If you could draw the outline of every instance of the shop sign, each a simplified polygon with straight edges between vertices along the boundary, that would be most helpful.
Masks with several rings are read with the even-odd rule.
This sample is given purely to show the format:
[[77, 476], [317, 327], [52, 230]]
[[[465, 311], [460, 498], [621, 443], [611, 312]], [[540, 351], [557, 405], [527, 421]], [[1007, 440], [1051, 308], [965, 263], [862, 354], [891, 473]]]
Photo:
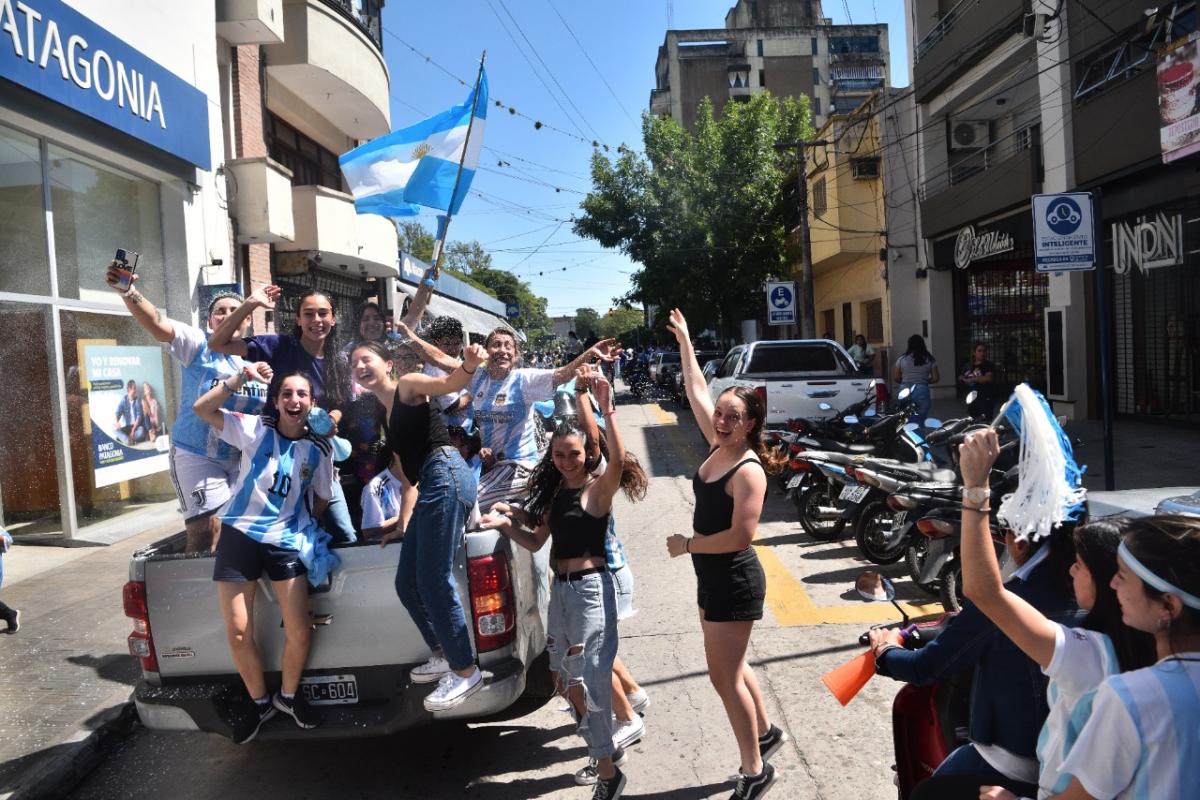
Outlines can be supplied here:
[[796, 298], [794, 281], [784, 281], [780, 282], [767, 282], [768, 324], [775, 325], [794, 324], [796, 320]]
[[211, 162], [207, 97], [199, 90], [59, 0], [0, 0], [0, 76], [174, 155], [202, 169], [209, 170]]
[[1154, 268], [1183, 264], [1183, 214], [1168, 215], [1159, 211], [1152, 220], [1146, 216], [1139, 217], [1135, 223], [1115, 222], [1112, 226], [1112, 234], [1114, 261], [1114, 272], [1122, 276], [1135, 267], [1143, 274]]
[[165, 388], [162, 366], [162, 352], [160, 348], [85, 344], [83, 348], [83, 379], [87, 380], [94, 482], [96, 488], [168, 470], [169, 439], [166, 421]]
[[997, 230], [991, 230], [981, 234], [977, 233], [972, 225], [966, 225], [959, 231], [955, 242], [954, 257], [955, 265], [960, 269], [966, 269], [974, 261], [1014, 250], [1014, 242], [1012, 237], [1009, 233]]
[[1032, 201], [1035, 264], [1038, 272], [1076, 271], [1093, 269], [1096, 262], [1093, 217], [1093, 198], [1089, 192], [1033, 195]]
[[1164, 49], [1159, 55], [1157, 66], [1158, 103], [1160, 111], [1160, 138], [1163, 161], [1168, 163], [1200, 150], [1200, 110], [1197, 106], [1197, 90], [1200, 86], [1200, 65], [1197, 61], [1200, 50], [1198, 31]]

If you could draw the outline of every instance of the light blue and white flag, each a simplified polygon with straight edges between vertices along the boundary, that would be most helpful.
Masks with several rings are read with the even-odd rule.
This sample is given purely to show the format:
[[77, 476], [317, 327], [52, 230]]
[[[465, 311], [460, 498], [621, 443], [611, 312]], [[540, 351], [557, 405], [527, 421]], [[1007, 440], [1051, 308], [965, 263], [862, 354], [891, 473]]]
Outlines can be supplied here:
[[483, 139], [488, 102], [488, 86], [486, 72], [481, 72], [479, 83], [464, 103], [407, 128], [390, 133], [369, 142], [341, 156], [339, 162], [354, 197], [357, 212], [393, 217], [416, 216], [421, 206], [457, 213], [470, 187], [478, 161]]

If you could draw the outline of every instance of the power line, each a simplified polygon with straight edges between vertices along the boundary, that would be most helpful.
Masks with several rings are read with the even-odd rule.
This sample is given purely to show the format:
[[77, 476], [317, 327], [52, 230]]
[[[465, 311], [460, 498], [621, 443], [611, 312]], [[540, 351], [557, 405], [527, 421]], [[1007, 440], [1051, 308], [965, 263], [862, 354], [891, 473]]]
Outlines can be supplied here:
[[607, 80], [603, 73], [595, 63], [586, 49], [573, 30], [551, 0], [546, 1], [576, 44], [583, 55], [628, 119], [632, 122], [637, 122], [623, 104], [620, 99]]

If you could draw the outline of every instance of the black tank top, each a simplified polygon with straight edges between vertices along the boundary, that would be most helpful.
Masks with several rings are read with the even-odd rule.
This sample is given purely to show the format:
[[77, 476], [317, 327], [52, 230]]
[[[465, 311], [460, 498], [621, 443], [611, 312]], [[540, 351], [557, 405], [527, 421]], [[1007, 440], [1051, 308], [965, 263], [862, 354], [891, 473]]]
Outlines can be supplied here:
[[574, 489], [561, 486], [553, 499], [548, 519], [548, 523], [552, 536], [552, 559], [561, 560], [593, 556], [605, 558], [605, 542], [608, 529], [609, 513], [599, 517], [592, 516], [582, 507], [581, 498], [585, 486]]
[[421, 468], [432, 451], [438, 447], [451, 445], [443, 414], [429, 401], [416, 405], [402, 403], [398, 387], [387, 427], [387, 440], [391, 451], [400, 458], [402, 469], [409, 482], [414, 486], [418, 485]]
[[734, 508], [734, 500], [724, 489], [729, 480], [740, 467], [748, 463], [757, 463], [761, 468], [761, 463], [752, 458], [746, 458], [736, 464], [716, 481], [706, 482], [701, 479], [699, 467], [693, 478], [693, 486], [695, 498], [695, 505], [693, 517], [693, 528], [695, 533], [702, 535], [712, 535], [731, 528]]

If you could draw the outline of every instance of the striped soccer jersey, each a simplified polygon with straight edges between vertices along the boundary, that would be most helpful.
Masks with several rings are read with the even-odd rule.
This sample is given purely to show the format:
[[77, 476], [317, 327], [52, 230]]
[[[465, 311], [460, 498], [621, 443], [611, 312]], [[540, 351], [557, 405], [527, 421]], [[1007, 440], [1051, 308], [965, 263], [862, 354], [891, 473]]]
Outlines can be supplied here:
[[[170, 433], [171, 442], [178, 448], [194, 454], [220, 460], [227, 460], [237, 456], [237, 449], [221, 440], [215, 429], [196, 416], [191, 409], [196, 400], [219, 383], [240, 373], [246, 362], [239, 357], [226, 355], [210, 350], [207, 345], [208, 334], [192, 326], [172, 320], [174, 339], [164, 345], [181, 366], [181, 386], [179, 410]], [[256, 382], [248, 382], [238, 393], [230, 396], [223, 403], [223, 409], [248, 414], [257, 414], [262, 410], [267, 394], [267, 386]]]
[[384, 469], [368, 482], [362, 491], [361, 500], [362, 515], [361, 528], [365, 529], [381, 527], [387, 520], [400, 514], [403, 487], [399, 479], [388, 469]]
[[289, 549], [298, 549], [298, 533], [308, 512], [305, 502], [310, 487], [317, 498], [328, 500], [332, 497], [333, 485], [332, 446], [328, 439], [308, 432], [302, 439], [289, 439], [276, 430], [276, 420], [258, 415], [246, 415], [222, 410], [224, 422], [220, 438], [242, 452], [237, 484], [232, 491], [232, 496], [221, 512], [221, 521], [257, 541]]
[[497, 460], [511, 460], [532, 467], [538, 459], [540, 438], [533, 403], [554, 398], [553, 370], [514, 369], [502, 380], [492, 379], [485, 369], [480, 369], [472, 380], [470, 388], [473, 400], [473, 420], [481, 435], [482, 447], [491, 448]]

